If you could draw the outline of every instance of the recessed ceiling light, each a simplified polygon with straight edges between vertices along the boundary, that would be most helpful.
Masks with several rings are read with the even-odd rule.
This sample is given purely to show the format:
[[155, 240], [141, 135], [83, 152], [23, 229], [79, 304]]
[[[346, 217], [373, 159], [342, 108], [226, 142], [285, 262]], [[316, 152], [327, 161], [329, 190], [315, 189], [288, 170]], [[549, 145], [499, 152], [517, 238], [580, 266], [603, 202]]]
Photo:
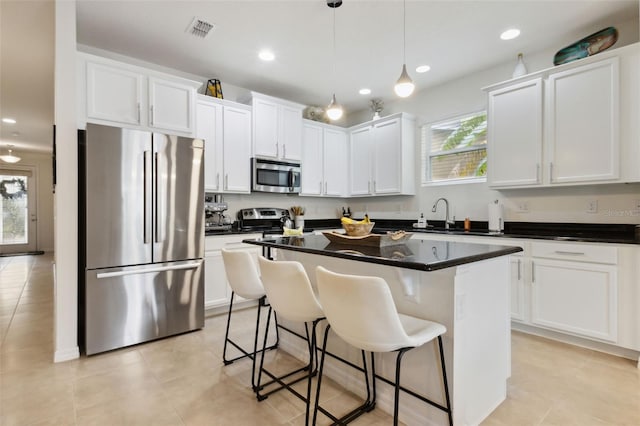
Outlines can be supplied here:
[[503, 32], [499, 37], [503, 40], [510, 40], [515, 38], [519, 36], [520, 34], [520, 30], [516, 28], [512, 28]]
[[416, 70], [417, 73], [423, 73], [427, 72], [431, 69], [429, 65], [421, 65], [417, 67]]
[[259, 52], [259, 58], [264, 61], [272, 61], [276, 58], [275, 57], [274, 53], [269, 50], [264, 49]]
[[5, 123], [11, 124], [15, 124], [16, 122], [16, 120], [12, 118], [6, 117], [1, 120]]
[[359, 90], [359, 94], [363, 95], [367, 95], [371, 93], [371, 89], [367, 88], [363, 88]]

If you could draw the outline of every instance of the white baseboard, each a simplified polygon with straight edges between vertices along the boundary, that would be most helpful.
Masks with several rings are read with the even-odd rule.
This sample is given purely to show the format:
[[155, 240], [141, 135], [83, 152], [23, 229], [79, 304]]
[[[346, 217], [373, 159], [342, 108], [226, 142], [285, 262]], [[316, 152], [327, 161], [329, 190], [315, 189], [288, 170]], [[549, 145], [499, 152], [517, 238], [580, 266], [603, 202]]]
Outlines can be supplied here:
[[80, 358], [79, 347], [77, 346], [74, 347], [55, 351], [54, 356], [54, 362], [56, 363], [63, 362]]

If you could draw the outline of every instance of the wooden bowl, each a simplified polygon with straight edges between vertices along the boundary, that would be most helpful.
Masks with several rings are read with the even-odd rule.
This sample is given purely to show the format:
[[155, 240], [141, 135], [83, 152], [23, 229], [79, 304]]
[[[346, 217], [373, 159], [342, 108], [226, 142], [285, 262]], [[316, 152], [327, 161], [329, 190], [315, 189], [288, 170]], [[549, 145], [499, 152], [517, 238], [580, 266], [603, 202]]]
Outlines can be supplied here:
[[370, 234], [376, 222], [371, 222], [369, 223], [354, 223], [350, 224], [346, 223], [342, 224], [342, 225], [346, 232], [350, 236], [364, 236]]

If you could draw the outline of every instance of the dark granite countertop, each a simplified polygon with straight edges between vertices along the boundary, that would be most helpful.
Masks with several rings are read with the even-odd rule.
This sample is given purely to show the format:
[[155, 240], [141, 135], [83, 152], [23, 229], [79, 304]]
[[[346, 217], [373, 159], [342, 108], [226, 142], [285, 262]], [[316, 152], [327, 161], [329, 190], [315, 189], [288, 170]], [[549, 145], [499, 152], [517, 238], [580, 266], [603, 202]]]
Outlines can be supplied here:
[[515, 253], [523, 250], [521, 248], [496, 245], [410, 239], [403, 244], [392, 245], [380, 247], [372, 247], [355, 244], [340, 244], [332, 243], [322, 235], [305, 235], [301, 237], [267, 237], [255, 240], [249, 239], [242, 242], [270, 248], [283, 249], [359, 261], [425, 271], [433, 271]]
[[[428, 229], [413, 228], [411, 220], [386, 220], [371, 218], [376, 224], [373, 230], [374, 233], [384, 233], [388, 231], [404, 230], [410, 232], [416, 232], [429, 234], [483, 236], [502, 238], [534, 239], [560, 241], [630, 244], [640, 245], [640, 239], [636, 234], [636, 224], [609, 224], [575, 223], [523, 222], [506, 222], [504, 232], [489, 232], [487, 222], [477, 221], [471, 221], [471, 231], [464, 231], [462, 221], [457, 222], [448, 230], [444, 230], [444, 221], [431, 221]], [[335, 228], [341, 228], [339, 218], [330, 220], [305, 220], [305, 231]]]

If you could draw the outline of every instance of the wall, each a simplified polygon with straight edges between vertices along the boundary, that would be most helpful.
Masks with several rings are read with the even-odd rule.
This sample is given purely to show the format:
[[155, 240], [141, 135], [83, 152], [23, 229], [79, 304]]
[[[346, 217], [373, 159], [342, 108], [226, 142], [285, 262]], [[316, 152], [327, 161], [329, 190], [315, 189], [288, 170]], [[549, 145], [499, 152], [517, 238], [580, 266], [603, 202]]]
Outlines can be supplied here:
[[77, 339], [77, 308], [78, 304], [77, 259], [78, 218], [77, 213], [77, 190], [78, 186], [77, 171], [77, 132], [75, 63], [76, 59], [76, 1], [64, 0], [55, 0], [55, 109], [57, 177], [54, 206], [55, 257], [54, 282], [54, 361], [59, 362], [80, 357]]
[[[19, 167], [27, 166], [31, 166], [35, 168], [36, 183], [36, 205], [37, 223], [36, 233], [37, 237], [36, 244], [36, 250], [53, 251], [54, 246], [53, 231], [53, 204], [52, 181], [52, 162], [50, 154], [42, 154], [23, 152], [18, 152], [22, 160], [15, 165]], [[6, 166], [0, 165], [0, 169]]]
[[[415, 218], [423, 211], [427, 219], [441, 220], [445, 217], [441, 206], [435, 214], [431, 212], [432, 204], [440, 197], [445, 197], [450, 201], [452, 214], [459, 220], [469, 217], [473, 220], [487, 220], [487, 203], [497, 199], [505, 205], [505, 221], [616, 223], [640, 223], [640, 184], [613, 184], [578, 187], [502, 190], [491, 190], [486, 183], [458, 184], [421, 187], [418, 182], [416, 197], [399, 197], [352, 199], [350, 205], [354, 211], [368, 211], [375, 217], [402, 218]], [[435, 87], [425, 89], [416, 93], [412, 97], [394, 102], [385, 102], [383, 116], [402, 111], [416, 115], [418, 126], [486, 108], [486, 95], [481, 89], [486, 86], [510, 79], [515, 63], [515, 54], [514, 61]], [[529, 73], [552, 67], [551, 61], [557, 49], [529, 54], [525, 53], [524, 57]], [[638, 41], [638, 21], [634, 19], [614, 25], [619, 29], [619, 40], [614, 47], [621, 47]], [[351, 125], [369, 120], [372, 114], [367, 110], [349, 116]], [[598, 202], [598, 213], [586, 213], [586, 203], [594, 200]], [[421, 147], [418, 139], [416, 146], [416, 170], [420, 170]], [[529, 211], [521, 212], [519, 208], [525, 202]], [[575, 40], [579, 39], [582, 35], [576, 35]]]

